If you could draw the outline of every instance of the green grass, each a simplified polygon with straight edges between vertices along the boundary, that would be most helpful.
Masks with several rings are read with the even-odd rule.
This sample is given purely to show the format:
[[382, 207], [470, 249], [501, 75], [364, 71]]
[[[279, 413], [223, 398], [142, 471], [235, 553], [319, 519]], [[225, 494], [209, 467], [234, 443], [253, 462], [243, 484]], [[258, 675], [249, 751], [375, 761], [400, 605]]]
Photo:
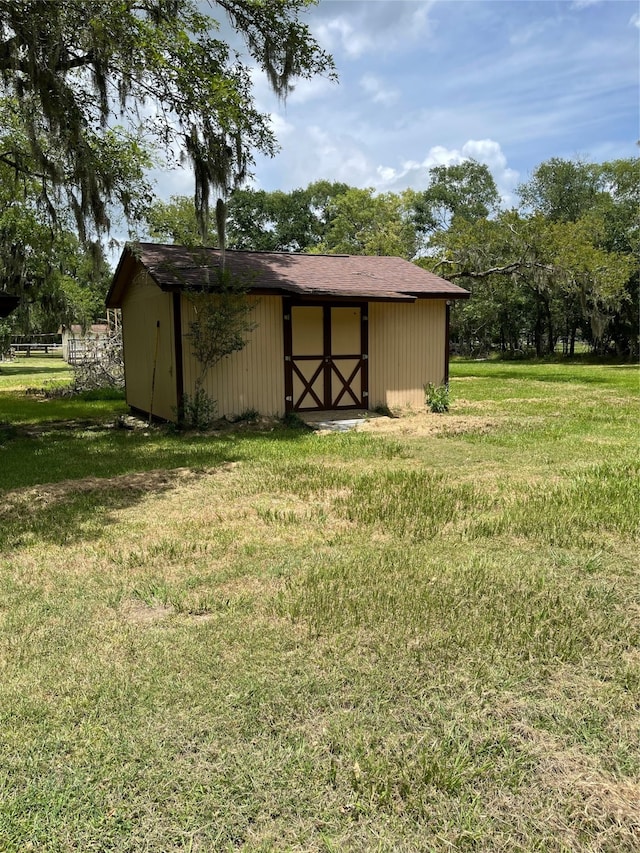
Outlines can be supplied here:
[[640, 586], [638, 560], [638, 369], [625, 364], [453, 362], [450, 414], [396, 418], [392, 430], [320, 435], [282, 426], [271, 430], [243, 427], [218, 436], [179, 434], [163, 428], [117, 429], [122, 400], [41, 400], [24, 392], [64, 372], [33, 358], [34, 373], [0, 373], [0, 849], [4, 851], [451, 851], [636, 851], [640, 846]]
[[57, 422], [64, 420], [91, 420], [112, 418], [127, 411], [123, 393], [119, 391], [98, 391], [72, 397], [51, 395], [56, 390], [68, 388], [72, 384], [73, 372], [60, 356], [19, 358], [11, 362], [0, 362], [0, 443], [3, 438], [2, 426], [8, 423], [13, 426]]

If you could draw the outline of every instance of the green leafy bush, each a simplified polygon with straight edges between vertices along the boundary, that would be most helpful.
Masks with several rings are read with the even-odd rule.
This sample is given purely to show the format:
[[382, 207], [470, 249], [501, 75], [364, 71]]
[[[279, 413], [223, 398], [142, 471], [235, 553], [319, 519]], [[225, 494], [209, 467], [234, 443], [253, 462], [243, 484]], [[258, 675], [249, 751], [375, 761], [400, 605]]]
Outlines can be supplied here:
[[193, 396], [185, 393], [182, 405], [178, 418], [178, 422], [180, 427], [202, 430], [208, 429], [215, 418], [217, 401], [210, 398], [203, 388], [199, 387]]
[[448, 412], [450, 404], [450, 394], [448, 385], [435, 386], [429, 382], [425, 387], [425, 399], [426, 405], [430, 408], [431, 412], [438, 413]]

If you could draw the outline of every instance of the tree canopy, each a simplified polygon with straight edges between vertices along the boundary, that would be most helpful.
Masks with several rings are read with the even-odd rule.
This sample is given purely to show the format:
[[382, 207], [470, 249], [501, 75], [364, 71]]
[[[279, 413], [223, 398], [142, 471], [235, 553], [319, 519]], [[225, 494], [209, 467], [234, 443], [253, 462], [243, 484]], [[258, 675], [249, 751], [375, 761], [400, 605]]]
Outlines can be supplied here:
[[100, 241], [108, 234], [115, 216], [123, 214], [129, 223], [142, 221], [154, 196], [146, 176], [150, 165], [189, 163], [195, 175], [194, 196], [197, 225], [202, 234], [207, 233], [210, 200], [224, 197], [248, 175], [256, 151], [272, 156], [278, 147], [267, 115], [257, 110], [252, 93], [252, 74], [256, 66], [264, 71], [277, 94], [284, 98], [296, 78], [323, 74], [335, 77], [332, 58], [319, 47], [300, 15], [314, 0], [279, 0], [274, 4], [249, 0], [209, 0], [210, 15], [197, 0], [0, 0], [0, 165], [2, 184], [0, 203], [0, 274], [4, 288], [20, 293], [45, 281], [50, 292], [55, 263], [49, 263], [48, 232], [77, 233], [76, 249], [93, 245], [96, 258], [101, 257]]
[[[132, 191], [132, 166], [147, 165], [150, 147], [168, 157], [187, 160], [194, 169], [196, 209], [202, 223], [206, 223], [211, 191], [223, 194], [246, 176], [254, 150], [273, 155], [277, 145], [267, 115], [258, 112], [252, 96], [251, 63], [263, 68], [276, 92], [284, 98], [295, 78], [334, 72], [331, 58], [319, 48], [299, 14], [313, 0], [281, 0], [276, 4], [249, 0], [212, 0], [211, 5], [245, 41], [247, 54], [243, 55], [220, 36], [220, 21], [202, 13], [195, 0], [65, 0], [0, 1], [0, 79], [4, 125], [12, 129], [0, 146], [0, 160], [16, 173], [38, 181], [39, 199], [53, 216], [63, 209], [72, 211], [81, 238], [89, 231], [103, 233], [110, 225], [109, 203], [118, 203], [129, 217], [139, 214], [140, 195]], [[118, 123], [134, 128], [125, 132]]]
[[[228, 244], [232, 249], [400, 255], [470, 288], [473, 298], [455, 306], [452, 315], [452, 340], [465, 351], [497, 347], [511, 353], [531, 346], [539, 355], [553, 351], [559, 339], [570, 354], [579, 336], [599, 352], [614, 346], [619, 353], [635, 354], [638, 350], [638, 266], [640, 235], [637, 214], [640, 204], [640, 159], [630, 159], [594, 164], [553, 159], [535, 169], [530, 181], [520, 187], [522, 205], [516, 210], [498, 210], [498, 191], [486, 166], [473, 162], [430, 169], [427, 190], [376, 194], [373, 190], [322, 181], [289, 192], [242, 189], [232, 193], [228, 207]], [[169, 204], [160, 203], [153, 208], [154, 237], [178, 242], [193, 241], [197, 232], [195, 217], [187, 199], [176, 198]]]
[[486, 349], [493, 343], [508, 351], [520, 348], [524, 337], [539, 354], [552, 351], [561, 337], [567, 352], [572, 353], [578, 331], [597, 351], [604, 352], [612, 343], [620, 354], [638, 354], [638, 245], [640, 237], [637, 214], [640, 190], [640, 158], [594, 164], [553, 158], [536, 167], [530, 180], [518, 188], [522, 203], [520, 211], [503, 211], [492, 219], [454, 221], [434, 238], [426, 264], [473, 291], [469, 304], [455, 309], [454, 333], [466, 347], [475, 346]]
[[447, 166], [443, 165], [432, 167], [429, 171], [429, 184], [426, 190], [416, 195], [414, 220], [419, 229], [427, 234], [446, 229], [455, 217], [471, 221], [487, 217], [499, 207], [500, 197], [492, 175], [488, 167], [473, 160], [469, 160], [461, 163]]

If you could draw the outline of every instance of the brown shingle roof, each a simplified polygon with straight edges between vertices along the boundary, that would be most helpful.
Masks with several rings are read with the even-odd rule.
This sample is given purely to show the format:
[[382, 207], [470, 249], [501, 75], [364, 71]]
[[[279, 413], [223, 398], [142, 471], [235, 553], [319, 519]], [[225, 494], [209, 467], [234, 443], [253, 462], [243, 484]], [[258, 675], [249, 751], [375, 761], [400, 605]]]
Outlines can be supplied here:
[[[397, 257], [326, 255], [234, 251], [225, 251], [225, 267], [234, 274], [246, 277], [252, 292], [278, 294], [304, 297], [402, 301], [412, 301], [416, 298], [437, 298], [456, 299], [469, 297], [468, 291], [409, 262]], [[162, 290], [174, 291], [189, 287], [201, 287], [209, 270], [216, 271], [220, 268], [221, 254], [220, 250], [147, 243], [142, 243], [125, 249], [115, 274], [107, 299], [108, 307], [119, 307], [133, 262], [138, 261], [149, 273]]]

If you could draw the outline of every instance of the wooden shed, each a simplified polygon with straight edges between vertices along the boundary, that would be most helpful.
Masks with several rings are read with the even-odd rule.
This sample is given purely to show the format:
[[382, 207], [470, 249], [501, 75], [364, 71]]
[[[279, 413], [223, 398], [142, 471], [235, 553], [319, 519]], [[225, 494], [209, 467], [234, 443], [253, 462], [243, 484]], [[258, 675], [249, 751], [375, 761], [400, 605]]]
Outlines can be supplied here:
[[[401, 258], [389, 257], [225, 251], [225, 269], [251, 283], [247, 294], [255, 326], [242, 350], [222, 360], [208, 373], [205, 390], [217, 403], [217, 415], [232, 417], [252, 409], [264, 415], [283, 416], [286, 412], [359, 408], [424, 406], [424, 385], [448, 382], [448, 333], [450, 300], [468, 298], [469, 292]], [[192, 396], [199, 371], [188, 337], [195, 310], [190, 295], [218, 272], [223, 259], [219, 250], [146, 243], [129, 245], [123, 252], [107, 297], [107, 308], [121, 308], [127, 402], [133, 409], [173, 421], [185, 393]]]

